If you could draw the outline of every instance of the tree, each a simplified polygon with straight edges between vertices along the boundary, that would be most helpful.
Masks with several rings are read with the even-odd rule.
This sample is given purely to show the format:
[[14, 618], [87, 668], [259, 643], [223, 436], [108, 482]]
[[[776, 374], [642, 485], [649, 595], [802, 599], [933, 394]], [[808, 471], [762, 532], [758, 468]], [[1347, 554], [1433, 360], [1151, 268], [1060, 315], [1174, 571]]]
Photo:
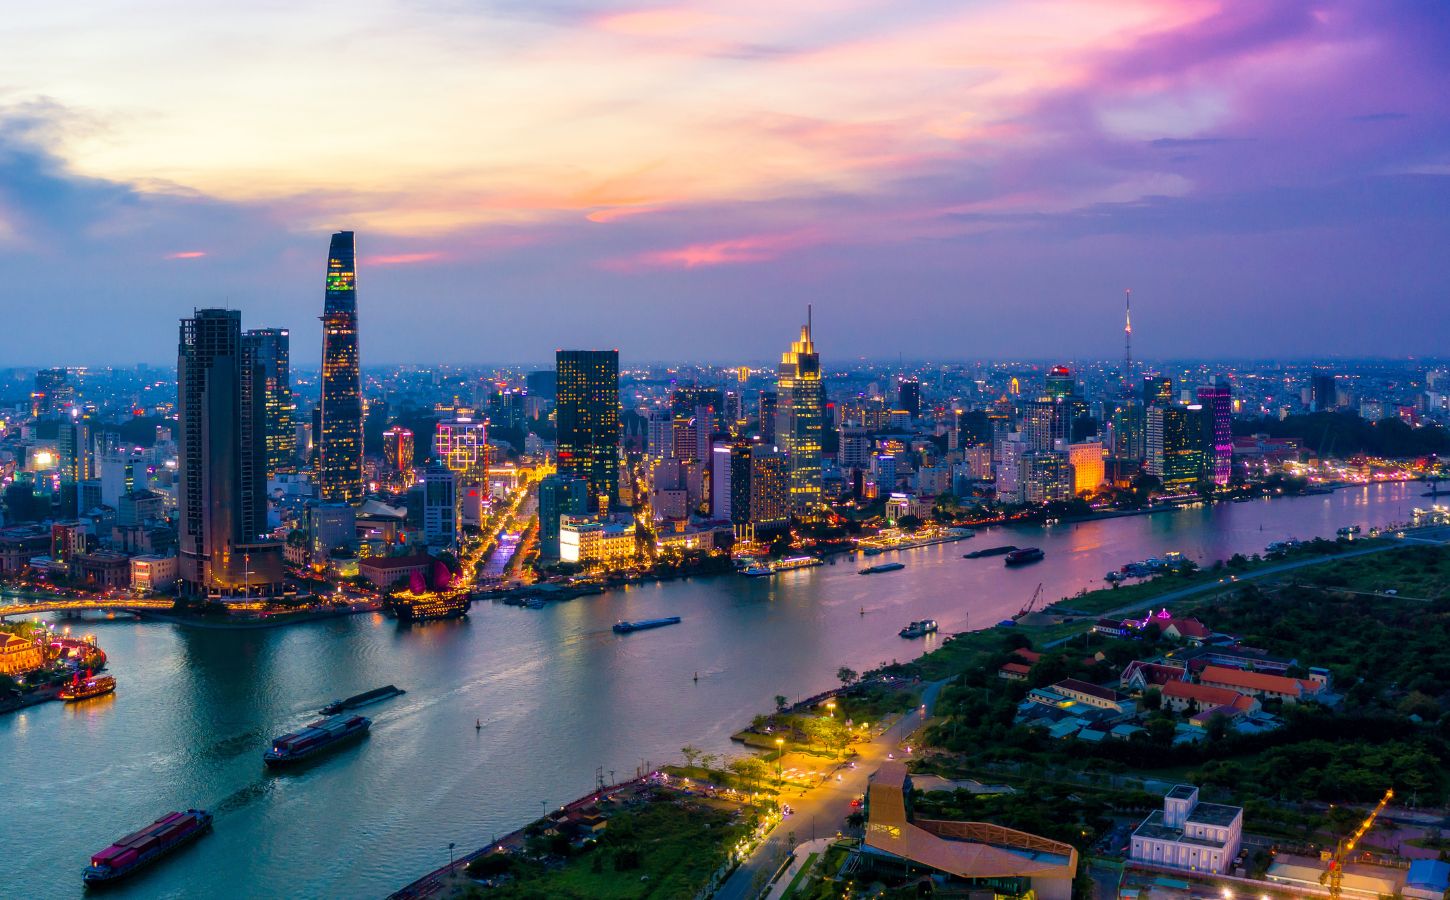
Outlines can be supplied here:
[[1156, 688], [1149, 688], [1143, 695], [1143, 708], [1150, 710], [1160, 710], [1162, 707], [1162, 697], [1161, 690]]
[[842, 685], [848, 687], [859, 679], [858, 673], [849, 667], [843, 666], [837, 670], [837, 678], [841, 681]]
[[785, 695], [775, 695], [774, 700], [778, 712], [782, 713], [786, 711], [788, 704], [788, 697]]
[[694, 768], [697, 761], [702, 754], [701, 750], [692, 745], [687, 745], [681, 748], [681, 752], [685, 759], [688, 767]]
[[699, 756], [700, 766], [708, 773], [714, 769], [720, 758], [718, 754], [708, 753], [704, 753]]
[[900, 517], [897, 521], [897, 526], [902, 530], [908, 532], [914, 532], [922, 526], [923, 520], [919, 516], [908, 514]]

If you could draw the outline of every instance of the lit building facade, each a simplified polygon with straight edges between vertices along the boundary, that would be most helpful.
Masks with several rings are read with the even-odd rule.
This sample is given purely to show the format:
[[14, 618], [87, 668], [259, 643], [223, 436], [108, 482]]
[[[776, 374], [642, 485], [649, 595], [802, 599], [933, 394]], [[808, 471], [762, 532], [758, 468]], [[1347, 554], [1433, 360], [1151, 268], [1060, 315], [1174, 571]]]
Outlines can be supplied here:
[[290, 385], [290, 337], [287, 329], [268, 328], [249, 330], [243, 336], [250, 356], [260, 370], [260, 400], [262, 407], [265, 458], [264, 467], [266, 476], [271, 477], [280, 472], [293, 471], [296, 453], [295, 406]]
[[178, 407], [180, 432], [178, 448], [179, 575], [183, 592], [190, 596], [232, 597], [279, 592], [282, 580], [282, 543], [268, 539], [265, 467], [265, 435], [259, 368], [242, 339], [239, 312], [208, 308], [181, 322], [178, 356]]
[[1218, 487], [1228, 486], [1232, 472], [1233, 437], [1232, 432], [1232, 394], [1230, 384], [1220, 379], [1211, 385], [1198, 387], [1197, 400], [1202, 407], [1205, 419], [1206, 463], [1207, 473]]
[[1104, 447], [1098, 440], [1068, 444], [1067, 452], [1073, 475], [1073, 494], [1096, 491], [1105, 480]]
[[800, 337], [782, 357], [778, 370], [775, 444], [784, 452], [789, 464], [791, 512], [798, 515], [811, 515], [820, 508], [822, 500], [822, 466], [820, 458], [824, 431], [825, 401], [820, 360], [813, 343], [810, 320], [802, 327]]
[[318, 451], [318, 486], [323, 500], [357, 503], [363, 499], [363, 418], [356, 296], [356, 253], [354, 233], [346, 230], [332, 235], [328, 261], [323, 326], [323, 343], [320, 433], [314, 436]]
[[385, 474], [395, 480], [406, 477], [412, 472], [415, 447], [415, 435], [409, 428], [394, 426], [383, 432], [383, 451]]
[[606, 504], [618, 502], [619, 443], [620, 437], [619, 363], [618, 350], [558, 350], [556, 354], [557, 388], [556, 412], [558, 472], [585, 478], [593, 498], [603, 497]]
[[1130, 860], [1191, 871], [1225, 874], [1229, 872], [1242, 843], [1242, 807], [1200, 802], [1198, 788], [1190, 785], [1176, 785], [1165, 796], [1163, 810], [1151, 813], [1132, 834], [1129, 851]]
[[753, 529], [769, 530], [781, 528], [788, 524], [792, 508], [792, 472], [789, 461], [785, 454], [768, 447], [758, 445], [751, 447], [751, 460], [749, 484], [749, 505], [748, 520]]
[[434, 456], [452, 471], [466, 478], [480, 480], [487, 478], [488, 451], [485, 420], [460, 415], [455, 419], [438, 422], [435, 429]]
[[1191, 490], [1203, 476], [1205, 453], [1203, 447], [1202, 406], [1154, 405], [1147, 410], [1147, 446], [1146, 471], [1159, 479], [1165, 490]]
[[423, 501], [423, 527], [424, 539], [430, 546], [450, 546], [456, 543], [458, 531], [458, 499], [457, 476], [445, 466], [435, 464], [428, 467], [423, 474], [421, 486]]
[[632, 565], [636, 559], [636, 528], [633, 521], [626, 523], [599, 520], [592, 517], [566, 516], [561, 517], [560, 530], [560, 559], [565, 562], [609, 568], [617, 568]]
[[560, 519], [564, 515], [583, 516], [589, 511], [590, 498], [587, 481], [580, 477], [555, 473], [540, 480], [538, 491], [538, 506], [540, 523], [539, 543], [541, 558], [557, 560], [560, 556]]

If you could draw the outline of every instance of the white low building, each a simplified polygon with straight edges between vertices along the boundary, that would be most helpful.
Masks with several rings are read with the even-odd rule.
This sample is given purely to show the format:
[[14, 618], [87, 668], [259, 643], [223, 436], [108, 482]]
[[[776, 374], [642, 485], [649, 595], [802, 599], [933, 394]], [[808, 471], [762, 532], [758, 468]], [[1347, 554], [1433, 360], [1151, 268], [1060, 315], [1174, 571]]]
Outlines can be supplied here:
[[1138, 862], [1192, 871], [1227, 874], [1242, 844], [1242, 807], [1198, 802], [1198, 788], [1190, 785], [1177, 785], [1166, 794], [1163, 811], [1154, 811], [1133, 833], [1130, 848], [1130, 859]]

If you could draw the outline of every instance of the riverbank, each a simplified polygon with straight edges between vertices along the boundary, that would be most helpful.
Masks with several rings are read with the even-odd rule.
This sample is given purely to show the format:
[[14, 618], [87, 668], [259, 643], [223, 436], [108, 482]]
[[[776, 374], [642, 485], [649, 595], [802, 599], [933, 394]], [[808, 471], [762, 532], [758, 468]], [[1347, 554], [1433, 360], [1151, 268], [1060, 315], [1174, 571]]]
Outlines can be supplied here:
[[368, 613], [382, 612], [382, 603], [374, 601], [369, 601], [324, 609], [264, 614], [256, 616], [234, 613], [218, 616], [186, 612], [147, 610], [131, 610], [133, 616], [148, 621], [155, 621], [195, 628], [221, 630], [245, 630], [268, 629], [309, 622]]

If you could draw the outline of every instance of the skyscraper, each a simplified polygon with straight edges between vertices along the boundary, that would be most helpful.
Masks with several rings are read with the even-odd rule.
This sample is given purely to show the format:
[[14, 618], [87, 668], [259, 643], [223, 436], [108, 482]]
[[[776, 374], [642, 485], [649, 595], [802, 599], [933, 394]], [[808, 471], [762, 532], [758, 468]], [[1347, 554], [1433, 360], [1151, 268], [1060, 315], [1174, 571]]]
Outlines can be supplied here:
[[1147, 450], [1146, 471], [1159, 479], [1165, 490], [1191, 490], [1203, 476], [1205, 455], [1203, 437], [1202, 406], [1151, 405], [1147, 412]]
[[582, 478], [570, 475], [552, 474], [540, 481], [538, 491], [538, 505], [540, 525], [539, 540], [540, 555], [546, 559], [558, 559], [560, 554], [560, 516], [565, 515], [583, 516], [588, 513], [590, 500], [587, 482]]
[[1315, 374], [1311, 379], [1311, 393], [1310, 412], [1327, 412], [1336, 409], [1338, 404], [1336, 381], [1334, 374]]
[[451, 470], [463, 477], [475, 480], [487, 479], [488, 453], [486, 433], [487, 425], [483, 419], [476, 419], [471, 416], [461, 415], [453, 419], [437, 422], [435, 431], [434, 450], [435, 457]]
[[180, 555], [179, 574], [183, 593], [193, 596], [228, 596], [278, 593], [282, 582], [282, 544], [266, 537], [265, 438], [261, 366], [243, 344], [238, 311], [206, 308], [181, 321], [178, 354], [179, 471], [178, 498]]
[[324, 314], [320, 432], [315, 438], [318, 449], [318, 484], [322, 499], [332, 501], [357, 502], [363, 498], [363, 423], [355, 281], [355, 241], [353, 231], [332, 234], [327, 270]]
[[1197, 390], [1197, 400], [1204, 410], [1205, 422], [1205, 439], [1208, 458], [1206, 468], [1215, 485], [1220, 487], [1227, 486], [1231, 478], [1233, 445], [1232, 428], [1232, 401], [1231, 388], [1227, 380], [1217, 379], [1212, 385], [1200, 386]]
[[290, 384], [290, 345], [289, 330], [269, 328], [250, 330], [244, 333], [243, 338], [249, 353], [261, 368], [265, 465], [265, 475], [270, 478], [280, 471], [291, 471], [296, 452], [296, 434], [293, 421], [294, 406]]
[[898, 397], [897, 408], [906, 411], [912, 419], [920, 418], [921, 409], [921, 385], [916, 377], [900, 379], [898, 386]]
[[775, 431], [778, 402], [778, 392], [761, 390], [759, 394], [758, 412], [759, 416], [759, 429], [763, 442], [768, 445], [775, 445]]
[[64, 367], [38, 370], [34, 379], [34, 388], [31, 395], [32, 403], [32, 414], [39, 419], [60, 411], [74, 399], [75, 388], [69, 382], [69, 373]]
[[390, 476], [404, 475], [412, 470], [414, 453], [414, 434], [410, 429], [395, 425], [383, 432], [383, 452], [385, 468]]
[[790, 510], [797, 515], [810, 515], [820, 507], [822, 492], [822, 466], [820, 457], [824, 430], [824, 388], [819, 358], [812, 340], [810, 315], [808, 310], [808, 320], [801, 330], [800, 338], [783, 354], [778, 370], [775, 444], [786, 454], [790, 476]]
[[1144, 404], [1148, 406], [1155, 404], [1168, 404], [1173, 402], [1173, 383], [1171, 377], [1159, 375], [1145, 375], [1142, 384], [1142, 396]]
[[556, 416], [558, 469], [561, 474], [576, 475], [585, 479], [589, 486], [591, 499], [603, 497], [605, 507], [618, 501], [619, 442], [620, 438], [619, 363], [617, 350], [558, 350], [556, 354], [557, 386]]

